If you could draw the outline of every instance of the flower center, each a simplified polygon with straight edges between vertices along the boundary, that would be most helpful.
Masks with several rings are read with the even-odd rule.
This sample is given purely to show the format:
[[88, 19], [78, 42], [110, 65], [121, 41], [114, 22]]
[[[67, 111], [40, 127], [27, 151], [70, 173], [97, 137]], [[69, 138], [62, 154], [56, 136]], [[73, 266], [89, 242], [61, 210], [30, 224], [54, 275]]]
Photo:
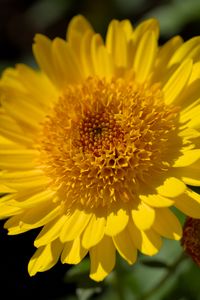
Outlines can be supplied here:
[[176, 107], [164, 105], [163, 96], [158, 84], [152, 85], [129, 82], [122, 79], [115, 79], [109, 80], [94, 78], [88, 78], [82, 85], [68, 86], [51, 113], [44, 122], [40, 137], [39, 148], [41, 155], [40, 163], [47, 175], [51, 177], [54, 186], [65, 200], [67, 207], [76, 204], [91, 208], [102, 206], [108, 206], [115, 202], [124, 201], [134, 201], [140, 184], [155, 174], [166, 172], [173, 162], [178, 153], [173, 150], [175, 139], [178, 146], [178, 111]]
[[100, 111], [95, 114], [94, 112], [86, 112], [84, 116], [80, 122], [78, 128], [79, 137], [74, 141], [74, 145], [78, 145], [83, 153], [91, 152], [96, 156], [101, 156], [102, 151], [105, 151], [115, 147], [119, 144], [123, 142], [124, 134], [122, 127], [117, 123], [113, 115], [104, 111]]

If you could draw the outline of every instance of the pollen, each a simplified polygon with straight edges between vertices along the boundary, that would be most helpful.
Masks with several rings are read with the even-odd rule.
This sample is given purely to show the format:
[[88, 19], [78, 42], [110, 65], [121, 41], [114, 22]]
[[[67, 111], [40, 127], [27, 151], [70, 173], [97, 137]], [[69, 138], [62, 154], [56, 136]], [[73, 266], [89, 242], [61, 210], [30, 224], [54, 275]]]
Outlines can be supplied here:
[[114, 202], [127, 202], [135, 200], [138, 188], [143, 181], [148, 179], [150, 173], [166, 172], [169, 168], [177, 154], [171, 151], [174, 138], [177, 134], [178, 108], [164, 104], [163, 97], [159, 84], [151, 85], [147, 83], [139, 84], [132, 81], [128, 82], [122, 79], [116, 79], [108, 80], [90, 77], [81, 84], [76, 86], [68, 86], [56, 105], [43, 124], [38, 145], [40, 153], [40, 165], [52, 180], [52, 184], [65, 199], [67, 207], [77, 204], [90, 208], [95, 208], [101, 206], [109, 206]]

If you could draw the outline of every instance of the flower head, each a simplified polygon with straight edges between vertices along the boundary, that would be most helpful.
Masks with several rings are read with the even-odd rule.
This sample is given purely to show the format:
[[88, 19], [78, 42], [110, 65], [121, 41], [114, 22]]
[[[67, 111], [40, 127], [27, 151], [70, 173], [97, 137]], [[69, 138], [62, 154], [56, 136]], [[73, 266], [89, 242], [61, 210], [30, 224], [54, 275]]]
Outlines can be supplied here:
[[183, 231], [183, 235], [181, 241], [181, 243], [185, 251], [193, 260], [199, 267], [200, 265], [200, 220], [198, 219], [191, 218], [187, 218], [184, 225]]
[[179, 240], [182, 235], [182, 227], [170, 207], [175, 206], [188, 216], [200, 219], [200, 196], [185, 185], [200, 185], [200, 140], [199, 105], [200, 91], [199, 87], [200, 75], [198, 58], [200, 53], [199, 36], [184, 43], [180, 37], [174, 37], [161, 47], [158, 46], [158, 25], [156, 20], [152, 19], [143, 22], [134, 29], [128, 20], [120, 21], [113, 20], [109, 25], [105, 44], [99, 34], [95, 33], [88, 21], [81, 16], [76, 16], [69, 24], [66, 41], [58, 38], [51, 41], [43, 35], [36, 35], [33, 50], [41, 71], [36, 71], [24, 65], [17, 65], [15, 69], [7, 69], [0, 80], [1, 104], [0, 118], [1, 148], [0, 157], [1, 179], [1, 192], [7, 193], [1, 200], [1, 218], [8, 218], [5, 225], [10, 235], [17, 234], [39, 227], [43, 227], [34, 244], [38, 249], [30, 261], [28, 267], [30, 275], [49, 269], [61, 258], [62, 263], [77, 264], [89, 253], [91, 262], [90, 278], [100, 281], [114, 268], [116, 251], [131, 265], [135, 262], [138, 250], [147, 255], [153, 255], [158, 252], [162, 244], [161, 236]]

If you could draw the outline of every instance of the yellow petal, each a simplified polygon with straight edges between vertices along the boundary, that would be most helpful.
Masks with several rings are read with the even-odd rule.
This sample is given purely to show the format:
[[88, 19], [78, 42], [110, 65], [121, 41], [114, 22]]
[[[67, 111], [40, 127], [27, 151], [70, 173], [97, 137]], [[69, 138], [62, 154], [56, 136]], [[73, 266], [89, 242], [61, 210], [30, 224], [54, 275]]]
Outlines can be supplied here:
[[35, 253], [29, 262], [28, 267], [28, 271], [30, 276], [34, 276], [37, 272], [42, 272], [48, 270], [54, 266], [57, 262], [59, 258], [63, 245], [57, 240], [53, 242], [52, 243], [38, 249], [37, 249]]
[[[200, 98], [197, 97], [200, 96], [200, 94], [196, 97], [199, 99], [194, 99], [194, 101], [192, 101], [186, 104], [183, 108], [180, 113], [180, 120], [182, 124], [183, 122], [183, 126], [186, 124], [186, 120], [187, 122], [187, 127], [183, 127], [182, 131], [181, 130], [180, 134], [185, 131], [187, 130], [198, 131], [195, 129], [191, 128], [191, 124], [194, 118], [196, 118], [198, 115], [198, 111], [200, 107]], [[196, 86], [196, 83], [199, 83], [199, 81], [196, 81], [195, 84]], [[187, 87], [190, 88], [190, 87], [191, 86]], [[192, 98], [194, 97], [192, 96], [191, 96]]]
[[19, 148], [19, 145], [18, 145], [10, 140], [11, 139], [8, 139], [0, 135], [0, 144], [2, 149], [11, 149], [15, 148], [13, 149]]
[[80, 55], [80, 59], [83, 66], [83, 70], [86, 78], [94, 74], [94, 67], [92, 57], [92, 42], [94, 34], [93, 33], [89, 31], [82, 36], [80, 48], [81, 48]]
[[136, 247], [144, 254], [149, 255], [151, 256], [155, 254], [160, 250], [162, 243], [162, 241], [159, 235], [153, 230], [149, 230], [143, 231], [138, 229], [133, 223], [134, 222], [129, 222], [128, 227], [129, 233]]
[[9, 204], [10, 202], [11, 201], [12, 201], [16, 194], [9, 194], [1, 196], [0, 205]]
[[185, 184], [195, 186], [200, 186], [200, 171], [199, 160], [194, 163], [188, 166], [184, 167], [176, 168], [176, 174], [182, 179]]
[[184, 183], [178, 179], [174, 177], [170, 177], [166, 179], [162, 185], [156, 188], [157, 192], [162, 196], [172, 198], [174, 198], [182, 194], [183, 194], [186, 189], [186, 187]]
[[13, 194], [9, 194], [1, 197], [0, 208], [0, 218], [3, 219], [7, 218], [8, 217], [22, 213], [22, 209], [16, 206], [13, 206], [12, 204]]
[[149, 19], [142, 22], [137, 26], [134, 32], [134, 38], [137, 44], [139, 40], [140, 42], [141, 37], [143, 37], [147, 30], [148, 31], [153, 31], [155, 34], [157, 40], [159, 36], [159, 24], [157, 19], [155, 19], [151, 18], [153, 19]]
[[103, 217], [99, 217], [94, 214], [91, 219], [85, 230], [83, 234], [82, 243], [83, 247], [87, 249], [88, 249], [94, 246], [98, 243], [99, 243], [102, 238], [103, 238], [105, 231], [106, 219]]
[[77, 59], [69, 45], [63, 40], [59, 38], [56, 38], [52, 43], [52, 53], [55, 64], [57, 69], [57, 73], [59, 77], [59, 82], [60, 86], [64, 88], [66, 84], [72, 84], [81, 82], [81, 81], [83, 77], [80, 66], [78, 63]]
[[53, 62], [52, 53], [52, 44], [51, 40], [44, 36], [40, 34], [36, 34], [35, 39], [35, 43], [33, 46], [33, 52], [36, 59], [40, 67], [46, 74], [55, 86], [59, 87], [59, 76], [56, 75], [58, 75], [55, 67]]
[[0, 168], [9, 170], [32, 169], [35, 167], [35, 162], [34, 162], [38, 156], [38, 151], [30, 149], [25, 149], [21, 148], [17, 149], [6, 149], [1, 148], [0, 151]]
[[187, 138], [188, 140], [198, 138], [200, 137], [200, 132], [199, 132], [196, 130], [192, 128], [185, 128], [185, 129], [181, 131], [178, 135], [183, 138]]
[[46, 224], [51, 221], [60, 214], [61, 208], [61, 207], [54, 203], [48, 202], [44, 204], [34, 208], [28, 209], [23, 213], [19, 215], [17, 215], [9, 219], [4, 225], [5, 228], [9, 230], [8, 235], [20, 234], [20, 233], [28, 231], [28, 230], [40, 227]]
[[168, 63], [171, 57], [174, 53], [180, 46], [183, 42], [183, 39], [179, 36], [175, 36], [158, 49], [158, 53], [156, 59], [155, 67], [151, 79], [152, 77], [152, 82], [162, 82], [166, 77], [167, 72], [171, 71], [169, 70], [171, 69], [167, 68]]
[[180, 223], [176, 216], [168, 209], [166, 208], [158, 208], [154, 211], [156, 212], [153, 227], [159, 234], [167, 238], [171, 239], [178, 240], [181, 238], [182, 234], [182, 228]]
[[190, 172], [189, 175], [185, 176], [182, 176], [182, 179], [185, 184], [193, 186], [200, 186], [199, 170], [199, 168], [197, 171], [196, 169], [194, 174], [194, 170], [191, 170], [191, 174], [193, 175], [190, 175]]
[[130, 21], [127, 19], [123, 19], [125, 20], [120, 21], [119, 25], [123, 30], [126, 36], [127, 41], [130, 41], [128, 40], [132, 39], [133, 34], [134, 30], [132, 25]]
[[94, 71], [96, 75], [101, 75], [101, 66], [100, 66], [98, 58], [99, 58], [99, 48], [103, 46], [103, 42], [102, 37], [98, 34], [94, 34], [91, 41], [91, 55], [93, 67]]
[[1, 86], [1, 88], [6, 86], [7, 87], [9, 86], [10, 87], [12, 86], [15, 90], [20, 91], [24, 91], [23, 84], [23, 83], [18, 80], [16, 80], [18, 77], [19, 73], [17, 69], [15, 68], [11, 68], [9, 67], [4, 70], [2, 74], [0, 88]]
[[113, 237], [113, 241], [116, 248], [120, 255], [130, 264], [136, 263], [135, 262], [137, 258], [137, 250], [133, 241], [130, 236], [129, 231], [126, 229], [125, 229], [115, 236]]
[[155, 217], [155, 210], [144, 203], [142, 202], [138, 205], [137, 209], [132, 209], [131, 213], [132, 215], [133, 220], [135, 224], [139, 229], [144, 230], [151, 228], [152, 225]]
[[174, 102], [179, 95], [183, 90], [189, 79], [192, 69], [192, 60], [188, 59], [182, 63], [170, 77], [169, 79], [163, 88], [163, 90], [165, 101], [166, 104], [170, 104]]
[[32, 180], [33, 178], [37, 178], [39, 175], [39, 177], [43, 175], [43, 171], [38, 169], [31, 169], [33, 170], [17, 171], [9, 172], [5, 171], [1, 173], [0, 174], [0, 181], [15, 181], [17, 182], [22, 181], [24, 182], [28, 180]]
[[194, 150], [189, 150], [184, 152], [183, 155], [178, 158], [175, 162], [173, 166], [174, 167], [183, 167], [188, 166], [196, 162], [200, 157], [200, 149], [192, 149]]
[[158, 194], [154, 194], [153, 192], [151, 193], [142, 195], [139, 195], [140, 199], [148, 205], [152, 206], [153, 207], [168, 207], [173, 205], [175, 200], [167, 198], [162, 196]]
[[120, 25], [120, 22], [116, 20], [112, 20], [109, 25], [106, 37], [106, 46], [113, 59], [116, 66], [125, 67], [127, 66], [127, 42], [125, 33], [123, 29]]
[[81, 15], [77, 15], [79, 16], [75, 16], [69, 24], [67, 32], [67, 40], [69, 43], [74, 54], [75, 54], [83, 73], [84, 73], [85, 77], [86, 78], [91, 75], [93, 74], [93, 67], [91, 61], [92, 54], [91, 53], [91, 41], [93, 37], [94, 33], [93, 29], [89, 22]]
[[14, 201], [13, 199], [11, 204], [14, 206], [17, 206], [23, 208], [23, 209], [28, 208], [33, 208], [37, 205], [39, 205], [46, 202], [52, 201], [56, 202], [55, 201], [57, 197], [56, 192], [48, 189], [44, 189], [46, 190], [38, 191], [32, 191], [31, 195], [29, 190], [21, 192], [23, 193], [21, 194], [17, 194]]
[[17, 191], [14, 189], [12, 189], [3, 184], [0, 183], [0, 194], [8, 193], [12, 193]]
[[158, 56], [157, 62], [160, 67], [161, 65], [166, 68], [168, 62], [171, 57], [178, 48], [180, 48], [181, 44], [183, 43], [183, 39], [179, 36], [175, 36], [168, 41], [162, 46], [161, 46], [159, 51]]
[[40, 247], [50, 243], [54, 240], [59, 237], [60, 232], [66, 220], [66, 216], [64, 215], [56, 218], [52, 221], [44, 226], [42, 230], [41, 230], [39, 234], [36, 238], [34, 242], [35, 247]]
[[91, 214], [89, 214], [83, 211], [76, 209], [72, 214], [68, 215], [67, 214], [67, 218], [65, 224], [64, 224], [60, 234], [60, 239], [64, 244], [64, 242], [73, 240], [80, 235], [85, 228], [89, 221], [91, 217]]
[[80, 237], [77, 237], [74, 241], [68, 242], [64, 245], [64, 248], [61, 257], [61, 261], [64, 265], [64, 263], [71, 264], [78, 264], [86, 255], [88, 251], [89, 250], [84, 249], [81, 244]]
[[[133, 64], [133, 61], [135, 53], [135, 46], [136, 42], [134, 38], [134, 30], [132, 25], [130, 21], [125, 19], [125, 20], [120, 21], [119, 25], [123, 31], [125, 35], [126, 41], [126, 57], [127, 55], [126, 64], [126, 68], [124, 70], [132, 68]], [[122, 71], [122, 68], [120, 67], [119, 66], [119, 70]]]
[[115, 248], [112, 240], [110, 237], [104, 236], [100, 243], [93, 247], [90, 251], [91, 268], [90, 271], [90, 278], [96, 281], [101, 281], [111, 272], [114, 267], [115, 263]]
[[141, 82], [145, 81], [150, 73], [155, 62], [155, 59], [157, 51], [157, 42], [155, 33], [152, 31], [147, 31], [142, 38], [137, 48], [134, 60], [134, 64], [133, 69], [134, 69], [137, 81]]
[[87, 32], [92, 32], [93, 34], [93, 29], [92, 27], [85, 17], [81, 15], [78, 15], [73, 18], [72, 19], [69, 24], [67, 29], [67, 33], [66, 38], [69, 42], [74, 50], [79, 48], [82, 36]]
[[[22, 64], [18, 64], [16, 67], [17, 72], [18, 70], [16, 81], [19, 81], [23, 86], [25, 90], [24, 93], [28, 97], [32, 104], [36, 105], [36, 103], [39, 108], [46, 110], [45, 111], [58, 99], [58, 92], [55, 88], [54, 86], [45, 74], [32, 69], [26, 65]], [[48, 101], [45, 100], [48, 98]]]
[[200, 130], [200, 119], [198, 113], [197, 114], [197, 115], [192, 118], [192, 119], [188, 124], [190, 127], [195, 129]]
[[[9, 94], [4, 97], [6, 98], [1, 101], [2, 102], [2, 106], [4, 109], [7, 115], [14, 119], [17, 123], [22, 129], [23, 130], [25, 129], [28, 136], [32, 134], [32, 132], [36, 132], [40, 129], [40, 125], [39, 123], [43, 121], [45, 116], [45, 111], [39, 107], [36, 103], [31, 102], [29, 97], [15, 93], [13, 96], [11, 91]], [[28, 130], [26, 130], [26, 127], [28, 127]]]
[[198, 117], [199, 117], [200, 108], [200, 104], [199, 104], [195, 106], [190, 109], [187, 109], [187, 112], [186, 110], [181, 112], [180, 115], [180, 122], [183, 123], [187, 122], [187, 126], [190, 127], [190, 126], [193, 127], [192, 124], [193, 124], [193, 120]]
[[122, 208], [122, 209], [119, 208], [115, 210], [108, 214], [107, 219], [105, 230], [105, 234], [110, 235], [108, 236], [113, 236], [117, 234], [123, 230], [127, 224], [129, 219], [129, 217], [125, 209]]
[[184, 194], [176, 198], [175, 204], [174, 205], [181, 211], [188, 216], [195, 218], [200, 218], [200, 195], [188, 189]]
[[35, 190], [33, 189], [38, 190], [44, 188], [50, 183], [50, 179], [44, 176], [38, 176], [35, 178], [31, 178], [30, 180], [24, 181], [26, 180], [22, 181], [23, 180], [19, 181], [7, 182], [6, 185], [12, 189], [14, 189], [18, 191], [31, 190], [29, 189]]
[[98, 75], [101, 77], [111, 78], [112, 77], [114, 73], [114, 69], [113, 60], [112, 58], [107, 51], [107, 50], [103, 45], [98, 48], [98, 64], [99, 62], [98, 71]]
[[7, 115], [3, 114], [5, 115], [1, 115], [0, 120], [0, 134], [6, 138], [18, 144], [24, 145], [29, 147], [33, 145], [33, 141], [30, 137], [24, 136], [23, 130], [20, 127], [17, 123], [17, 122], [12, 119]]
[[199, 49], [200, 37], [194, 37], [183, 44], [174, 54], [171, 59], [169, 63], [169, 67], [170, 66], [174, 64], [179, 63], [183, 61], [188, 58], [192, 58], [193, 59], [195, 58], [197, 53], [196, 54], [196, 50], [197, 46]]
[[199, 61], [195, 63], [194, 62], [192, 71], [188, 84], [194, 83], [196, 80], [200, 79], [200, 63]]
[[0, 208], [1, 209], [0, 212], [0, 219], [4, 219], [9, 217], [14, 216], [22, 212], [22, 209], [18, 207], [12, 206], [11, 206], [4, 204], [5, 205], [1, 205]]
[[200, 91], [199, 89], [200, 79], [197, 80], [190, 84], [188, 83], [187, 87], [188, 88], [184, 89], [184, 92], [180, 94], [180, 95], [177, 99], [176, 103], [182, 107], [180, 108], [182, 108], [180, 113], [182, 114], [187, 112], [187, 111], [191, 109], [200, 103]]

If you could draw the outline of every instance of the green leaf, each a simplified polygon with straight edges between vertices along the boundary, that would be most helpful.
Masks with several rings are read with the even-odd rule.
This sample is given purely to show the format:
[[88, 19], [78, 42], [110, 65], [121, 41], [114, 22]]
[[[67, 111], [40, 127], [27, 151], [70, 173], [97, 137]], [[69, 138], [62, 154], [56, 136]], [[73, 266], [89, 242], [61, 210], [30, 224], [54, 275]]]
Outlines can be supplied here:
[[164, 268], [168, 269], [169, 267], [169, 266], [166, 262], [157, 260], [150, 260], [152, 261], [148, 260], [143, 260], [145, 259], [139, 261], [144, 265], [148, 267], [157, 268]]
[[90, 298], [96, 294], [99, 294], [101, 292], [101, 288], [99, 287], [93, 287], [95, 288], [90, 288], [86, 289], [78, 288], [76, 291], [78, 299], [79, 300], [85, 300], [92, 299]]
[[64, 280], [67, 283], [81, 283], [81, 282], [87, 285], [88, 287], [88, 281], [91, 281], [89, 277], [89, 273], [90, 263], [88, 258], [85, 258], [82, 262], [77, 265], [73, 266], [67, 271], [65, 275]]
[[64, 280], [67, 283], [75, 283], [77, 287], [77, 288], [84, 289], [88, 289], [95, 288], [100, 286], [100, 283], [94, 281], [90, 279], [89, 275], [90, 263], [89, 258], [85, 258], [82, 262], [77, 265], [73, 266], [69, 269], [65, 275]]

